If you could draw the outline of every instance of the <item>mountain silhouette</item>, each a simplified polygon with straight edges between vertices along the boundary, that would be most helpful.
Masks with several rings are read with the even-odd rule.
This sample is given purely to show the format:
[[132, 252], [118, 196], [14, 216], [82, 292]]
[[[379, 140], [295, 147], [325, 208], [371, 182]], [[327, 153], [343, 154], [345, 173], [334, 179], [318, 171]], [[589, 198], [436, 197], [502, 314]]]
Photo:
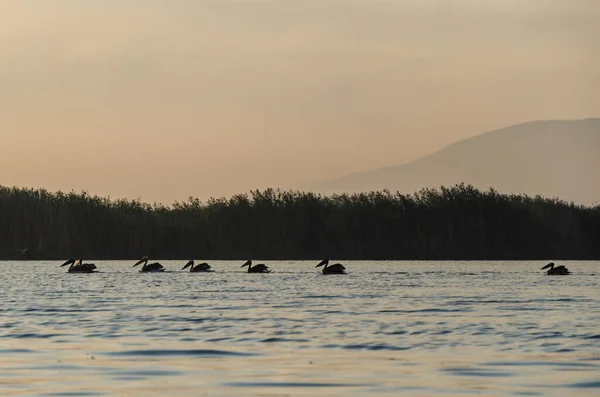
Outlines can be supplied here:
[[459, 141], [441, 150], [409, 163], [349, 175], [338, 178], [306, 184], [301, 189], [325, 194], [369, 191], [387, 189], [404, 193], [411, 193], [422, 189], [453, 185], [463, 182], [481, 189], [492, 187], [501, 193], [520, 193], [560, 198], [565, 200], [587, 205], [600, 203], [600, 185], [598, 175], [600, 167], [600, 117], [591, 119], [535, 121], [511, 126]]

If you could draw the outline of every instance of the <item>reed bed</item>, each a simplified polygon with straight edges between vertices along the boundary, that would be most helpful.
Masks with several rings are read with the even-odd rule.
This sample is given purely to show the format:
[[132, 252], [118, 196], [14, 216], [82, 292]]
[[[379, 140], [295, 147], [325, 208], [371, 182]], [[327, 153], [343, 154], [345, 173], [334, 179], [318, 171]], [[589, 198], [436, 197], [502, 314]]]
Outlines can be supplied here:
[[514, 194], [500, 194], [493, 189], [482, 191], [468, 185], [460, 185], [423, 190], [409, 195], [386, 191], [325, 196], [307, 192], [272, 190], [257, 190], [227, 198], [213, 198], [205, 202], [192, 198], [169, 206], [145, 203], [138, 200], [117, 200], [80, 193], [49, 192], [43, 189], [0, 187], [0, 259], [63, 259], [73, 256], [91, 259], [131, 259], [146, 255], [156, 259], [248, 259], [314, 259], [326, 257], [339, 259], [450, 260], [572, 259], [573, 260], [600, 259], [600, 206], [586, 207], [552, 198]]

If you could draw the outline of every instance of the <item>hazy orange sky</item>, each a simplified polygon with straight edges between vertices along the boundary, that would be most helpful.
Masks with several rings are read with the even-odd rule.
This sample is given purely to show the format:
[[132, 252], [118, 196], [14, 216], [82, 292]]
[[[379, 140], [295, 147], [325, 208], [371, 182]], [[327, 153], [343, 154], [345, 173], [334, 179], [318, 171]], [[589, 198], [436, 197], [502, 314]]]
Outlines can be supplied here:
[[0, 184], [71, 190], [169, 203], [192, 195], [204, 198], [268, 187], [291, 187], [306, 182], [410, 161], [457, 140], [511, 124], [538, 119], [571, 119], [600, 116], [600, 0], [262, 0], [20, 0], [0, 2]]

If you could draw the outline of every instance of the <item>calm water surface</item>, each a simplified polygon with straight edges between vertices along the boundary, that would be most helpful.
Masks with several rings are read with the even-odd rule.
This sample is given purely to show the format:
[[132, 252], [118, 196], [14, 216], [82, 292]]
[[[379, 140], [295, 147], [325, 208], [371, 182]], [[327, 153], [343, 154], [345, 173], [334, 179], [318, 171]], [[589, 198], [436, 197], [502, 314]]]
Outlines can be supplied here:
[[69, 274], [55, 262], [0, 262], [0, 395], [73, 396], [422, 396], [440, 395], [449, 396], [600, 396], [600, 262], [565, 262], [574, 275], [553, 278], [538, 270], [545, 262], [347, 262], [348, 276], [323, 276], [314, 267], [317, 262], [268, 262], [273, 274], [249, 274], [242, 271], [240, 262], [213, 261], [214, 274], [180, 272], [185, 261], [162, 261], [168, 272], [143, 275], [131, 267], [134, 262], [96, 262], [100, 274]]

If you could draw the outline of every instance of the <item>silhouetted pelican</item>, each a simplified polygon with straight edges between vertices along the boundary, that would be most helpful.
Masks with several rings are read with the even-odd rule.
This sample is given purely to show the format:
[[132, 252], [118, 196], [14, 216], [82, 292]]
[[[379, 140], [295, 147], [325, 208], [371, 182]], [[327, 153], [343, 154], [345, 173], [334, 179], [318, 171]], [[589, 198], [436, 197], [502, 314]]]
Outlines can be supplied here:
[[160, 263], [156, 262], [149, 264], [148, 265], [148, 260], [149, 260], [147, 256], [144, 256], [144, 257], [133, 265], [133, 267], [137, 266], [143, 263], [144, 263], [143, 268], [142, 266], [141, 272], [162, 272], [165, 270], [163, 266]]
[[61, 265], [61, 267], [68, 265], [71, 265], [68, 269], [68, 273], [92, 273], [96, 267], [94, 264], [82, 264], [82, 260], [80, 258], [77, 262], [74, 258], [71, 258]]
[[248, 273], [269, 273], [270, 271], [268, 267], [264, 264], [258, 264], [254, 266], [252, 266], [252, 261], [248, 260], [245, 264], [241, 266], [242, 268], [246, 266], [248, 266]]
[[337, 263], [330, 266], [329, 265], [329, 261], [330, 260], [326, 259], [322, 261], [315, 267], [317, 268], [321, 266], [324, 266], [322, 270], [323, 275], [324, 274], [346, 274], [345, 269], [345, 267], [341, 264]]
[[564, 266], [559, 266], [555, 267], [554, 263], [552, 262], [540, 269], [542, 270], [549, 269], [547, 272], [548, 275], [568, 275], [572, 273]]
[[194, 266], [194, 260], [191, 260], [181, 269], [184, 270], [188, 267], [190, 267], [190, 272], [211, 272], [214, 270], [212, 270], [210, 265], [206, 263], [199, 263], [198, 265]]

